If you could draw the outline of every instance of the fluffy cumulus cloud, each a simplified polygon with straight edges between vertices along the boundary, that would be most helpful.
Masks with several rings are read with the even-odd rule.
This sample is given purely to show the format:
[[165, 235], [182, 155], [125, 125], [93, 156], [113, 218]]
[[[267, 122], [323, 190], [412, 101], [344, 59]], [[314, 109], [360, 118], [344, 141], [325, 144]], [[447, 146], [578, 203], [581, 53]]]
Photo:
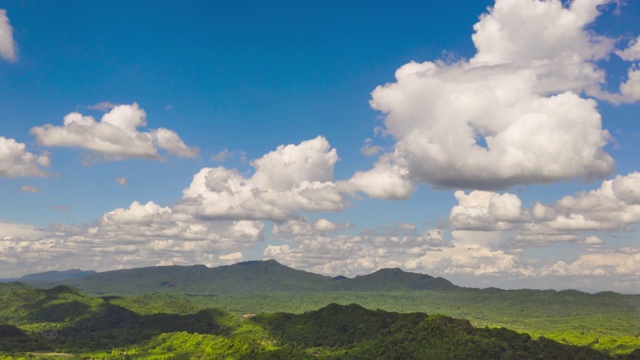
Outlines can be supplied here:
[[50, 166], [50, 162], [49, 153], [45, 152], [39, 155], [26, 151], [26, 144], [17, 142], [13, 139], [7, 138], [0, 136], [0, 177], [10, 178], [21, 177], [39, 176], [41, 177], [47, 175], [43, 168]]
[[634, 172], [624, 176], [618, 175], [614, 179], [604, 181], [598, 189], [580, 193], [573, 196], [566, 196], [552, 204], [548, 205], [536, 204], [534, 211], [537, 222], [546, 228], [559, 231], [582, 230], [629, 230], [632, 225], [640, 223], [640, 173]]
[[13, 36], [13, 29], [11, 25], [5, 9], [0, 9], [0, 57], [7, 61], [17, 61], [17, 48]]
[[73, 147], [85, 149], [90, 151], [101, 160], [117, 160], [127, 158], [145, 158], [156, 159], [160, 158], [159, 149], [164, 150], [171, 154], [176, 156], [193, 158], [198, 156], [198, 148], [187, 146], [179, 136], [172, 130], [161, 128], [148, 131], [138, 131], [138, 128], [146, 126], [146, 112], [136, 103], [132, 104], [113, 106], [108, 113], [104, 114], [99, 122], [92, 117], [83, 115], [78, 112], [70, 113], [64, 117], [62, 126], [46, 125], [32, 128], [31, 133], [41, 145], [52, 147]]
[[[616, 102], [631, 102], [639, 99], [640, 73], [632, 66], [627, 81], [621, 85], [621, 94], [611, 94], [602, 89], [606, 73], [595, 64], [607, 59], [614, 50], [615, 40], [596, 34], [588, 27], [593, 23], [608, 0], [575, 0], [570, 2], [523, 0], [496, 0], [495, 5], [475, 24], [472, 38], [477, 50], [471, 59], [454, 62], [433, 61], [408, 63], [396, 71], [396, 82], [377, 87], [372, 93], [371, 106], [384, 114], [385, 133], [395, 140], [394, 150], [383, 154], [372, 170], [356, 174], [353, 179], [354, 187], [374, 197], [393, 198], [403, 197], [410, 188], [406, 181], [429, 183], [441, 188], [501, 189], [517, 184], [547, 183], [575, 178], [590, 178], [606, 176], [613, 170], [614, 160], [603, 150], [611, 137], [603, 127], [596, 101], [583, 95]], [[636, 59], [635, 43], [619, 54], [628, 59]], [[403, 190], [389, 191], [392, 181]]]
[[508, 231], [511, 239], [517, 242], [519, 247], [536, 246], [544, 246], [558, 242], [570, 242], [583, 245], [598, 246], [605, 243], [594, 232], [609, 231], [632, 231], [635, 225], [640, 224], [640, 173], [633, 172], [626, 175], [619, 175], [612, 179], [603, 181], [599, 188], [569, 196], [565, 196], [550, 204], [535, 203], [530, 209], [523, 209], [521, 200], [514, 194], [506, 193], [502, 194], [484, 191], [473, 191], [468, 194], [461, 191], [454, 193], [459, 203], [452, 208], [449, 218], [449, 225], [455, 230], [494, 231]]
[[455, 196], [459, 204], [453, 207], [450, 213], [450, 220], [453, 227], [457, 229], [466, 230], [506, 230], [512, 228], [514, 223], [523, 222], [529, 219], [528, 212], [523, 211], [521, 200], [515, 195], [506, 193], [500, 194], [484, 191], [473, 191], [467, 195], [462, 191], [456, 191]]
[[[184, 190], [183, 199], [171, 206], [162, 206], [152, 201], [145, 203], [135, 201], [128, 207], [118, 208], [106, 213], [91, 225], [76, 226], [54, 225], [47, 232], [16, 237], [5, 237], [2, 247], [6, 259], [0, 259], [0, 271], [8, 271], [7, 267], [18, 269], [15, 264], [37, 270], [50, 270], [37, 265], [40, 261], [60, 269], [86, 264], [90, 268], [104, 270], [116, 267], [201, 263], [208, 265], [218, 265], [241, 261], [244, 257], [240, 250], [253, 246], [263, 239], [264, 220], [279, 221], [273, 225], [272, 232], [308, 236], [312, 234], [330, 234], [350, 228], [350, 223], [339, 224], [320, 218], [312, 223], [305, 223], [299, 212], [342, 210], [344, 201], [333, 181], [333, 168], [338, 159], [337, 153], [322, 136], [294, 145], [284, 145], [251, 162], [254, 172], [250, 177], [243, 176], [236, 169], [230, 170], [223, 167], [202, 169], [195, 175], [192, 183]], [[35, 249], [47, 249], [39, 254]], [[83, 258], [76, 257], [78, 253], [85, 254]], [[124, 183], [124, 179], [116, 178], [119, 183]]]
[[353, 195], [359, 193], [363, 193], [371, 197], [385, 199], [405, 199], [409, 197], [414, 190], [413, 184], [408, 178], [408, 171], [403, 167], [395, 163], [391, 156], [387, 155], [383, 155], [376, 163], [373, 169], [366, 171], [358, 171], [348, 180], [337, 182], [340, 190]]
[[249, 178], [235, 170], [223, 167], [203, 168], [195, 175], [190, 186], [183, 191], [183, 198], [175, 207], [182, 212], [209, 219], [257, 219], [280, 221], [296, 217], [298, 211], [336, 211], [342, 209], [344, 200], [333, 180], [333, 168], [338, 159], [337, 151], [331, 148], [327, 140], [321, 136], [295, 145], [283, 145], [250, 163], [255, 170]]

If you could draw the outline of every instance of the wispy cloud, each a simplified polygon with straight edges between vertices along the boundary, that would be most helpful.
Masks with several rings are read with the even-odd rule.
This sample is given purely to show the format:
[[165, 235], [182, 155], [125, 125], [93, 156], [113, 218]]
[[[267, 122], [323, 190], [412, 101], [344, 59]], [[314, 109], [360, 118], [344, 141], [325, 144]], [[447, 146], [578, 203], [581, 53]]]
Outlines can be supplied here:
[[0, 57], [7, 61], [18, 61], [17, 52], [17, 46], [14, 39], [13, 34], [13, 29], [11, 25], [5, 9], [0, 9]]
[[26, 192], [32, 193], [36, 193], [40, 191], [40, 190], [38, 187], [26, 185], [24, 185], [21, 187], [21, 191]]
[[123, 177], [115, 177], [115, 183], [116, 181], [119, 185], [124, 186], [127, 184], [127, 178]]
[[88, 105], [87, 108], [93, 110], [97, 110], [101, 111], [106, 112], [112, 109], [118, 105], [114, 104], [108, 101], [104, 101], [93, 105]]

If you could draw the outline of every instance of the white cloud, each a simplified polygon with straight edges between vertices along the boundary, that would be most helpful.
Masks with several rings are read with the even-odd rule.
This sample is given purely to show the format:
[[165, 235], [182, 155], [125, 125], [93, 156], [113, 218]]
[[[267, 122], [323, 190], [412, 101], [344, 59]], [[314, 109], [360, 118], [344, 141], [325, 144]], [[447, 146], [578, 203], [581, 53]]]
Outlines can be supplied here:
[[636, 67], [631, 67], [628, 72], [628, 80], [620, 85], [621, 98], [621, 102], [632, 103], [640, 100], [640, 70]]
[[101, 111], [106, 112], [119, 105], [109, 102], [110, 101], [105, 101], [92, 105], [88, 105], [87, 108], [93, 110], [97, 110]]
[[210, 266], [226, 264], [244, 259], [239, 249], [247, 248], [263, 239], [263, 224], [256, 221], [203, 221], [151, 202], [144, 204], [134, 202], [127, 208], [119, 208], [105, 214], [91, 226], [71, 226], [60, 224], [51, 225], [46, 231], [29, 225], [0, 222], [0, 277], [15, 276], [19, 274], [56, 269], [61, 270], [78, 267], [103, 271], [114, 269], [167, 264], [204, 264]]
[[127, 178], [123, 177], [115, 177], [114, 179], [119, 185], [124, 186], [127, 184]]
[[640, 35], [638, 37], [631, 41], [626, 49], [614, 51], [616, 52], [614, 53], [624, 60], [629, 61], [636, 61], [640, 60]]
[[263, 224], [259, 222], [243, 220], [237, 221], [203, 221], [175, 211], [169, 207], [162, 207], [152, 202], [144, 204], [133, 202], [129, 208], [119, 208], [107, 213], [100, 219], [99, 225], [91, 236], [120, 241], [146, 242], [150, 240], [164, 241], [165, 246], [174, 242], [199, 241], [205, 241], [209, 243], [208, 247], [222, 249], [233, 248], [243, 243], [249, 244], [262, 239]]
[[245, 258], [241, 251], [219, 256], [218, 259], [226, 263], [227, 264], [232, 264], [240, 262], [245, 260]]
[[[236, 155], [237, 151], [230, 151], [227, 149], [222, 150], [224, 151], [219, 152], [214, 155], [211, 156], [211, 161], [216, 162], [223, 162], [231, 158]], [[240, 152], [240, 155], [244, 163], [245, 157], [246, 155], [242, 152]]]
[[396, 226], [401, 229], [407, 230], [414, 231], [416, 230], [416, 226], [413, 224], [403, 222], [396, 224]]
[[[396, 71], [396, 82], [377, 87], [372, 93], [371, 107], [385, 114], [385, 132], [396, 140], [394, 151], [383, 155], [380, 162], [366, 178], [360, 172], [356, 178], [370, 196], [383, 197], [389, 192], [376, 191], [371, 178], [380, 179], [384, 170], [413, 182], [426, 182], [441, 188], [499, 189], [518, 184], [546, 183], [571, 179], [601, 177], [612, 172], [614, 161], [603, 149], [611, 137], [603, 128], [595, 100], [579, 97], [584, 92], [594, 95], [605, 93], [601, 88], [606, 75], [594, 62], [605, 59], [614, 49], [615, 40], [597, 35], [587, 27], [599, 16], [599, 6], [608, 0], [576, 0], [565, 6], [561, 1], [498, 0], [475, 26], [473, 40], [478, 52], [469, 60], [451, 64], [442, 61], [406, 64]], [[628, 98], [635, 98], [636, 80], [633, 73], [623, 94]]]
[[540, 273], [544, 276], [595, 276], [608, 278], [610, 282], [613, 276], [621, 280], [627, 277], [632, 277], [635, 282], [640, 274], [640, 248], [624, 247], [611, 250], [582, 254], [576, 261], [569, 263], [560, 260]]
[[361, 149], [361, 153], [366, 156], [372, 156], [382, 151], [384, 149], [380, 146], [371, 145], [373, 140], [370, 138], [366, 138], [364, 144]]
[[190, 186], [183, 191], [183, 198], [175, 207], [182, 212], [209, 219], [259, 219], [279, 221], [297, 217], [298, 211], [335, 211], [343, 209], [343, 199], [333, 182], [333, 168], [338, 159], [336, 150], [331, 148], [326, 139], [320, 136], [310, 140], [304, 141], [297, 145], [280, 146], [275, 150], [250, 163], [255, 170], [251, 177], [242, 176], [237, 170], [223, 167], [203, 168], [194, 177]]
[[361, 192], [371, 197], [382, 199], [407, 199], [413, 192], [414, 188], [411, 182], [408, 178], [408, 171], [404, 168], [393, 163], [389, 156], [383, 155], [375, 165], [374, 168], [367, 171], [358, 171], [348, 180], [337, 182], [339, 189], [344, 192], [354, 195]]
[[13, 239], [20, 238], [39, 237], [44, 236], [46, 232], [38, 228], [31, 225], [7, 222], [0, 221], [0, 239], [8, 240]]
[[19, 143], [12, 139], [0, 136], [0, 177], [4, 177], [8, 178], [38, 176], [43, 177], [47, 175], [41, 167], [49, 167], [51, 162], [48, 151], [38, 155], [28, 152], [24, 143]]
[[14, 40], [13, 35], [13, 29], [11, 25], [5, 9], [0, 9], [0, 57], [7, 61], [17, 61], [17, 47]]
[[468, 195], [461, 191], [456, 191], [455, 196], [459, 204], [452, 208], [449, 219], [454, 229], [463, 230], [504, 230], [511, 229], [515, 223], [523, 222], [529, 220], [529, 213], [523, 210], [521, 200], [515, 195], [506, 193], [501, 195], [496, 193], [484, 191], [472, 191]]
[[621, 230], [628, 229], [630, 225], [640, 223], [640, 173], [633, 172], [625, 176], [618, 175], [614, 179], [603, 181], [600, 188], [586, 192], [582, 192], [574, 196], [566, 196], [549, 206], [537, 205], [538, 210], [533, 212], [537, 216], [543, 214], [542, 218], [537, 219], [540, 224], [546, 228], [559, 231], [592, 230]]
[[38, 187], [26, 185], [24, 185], [21, 187], [21, 191], [26, 192], [32, 193], [36, 193], [40, 191], [40, 190]]
[[[529, 276], [533, 273], [531, 267], [523, 264], [520, 254], [493, 248], [492, 240], [479, 245], [468, 238], [475, 238], [477, 234], [468, 235], [464, 232], [456, 232], [452, 241], [443, 241], [443, 231], [434, 229], [420, 234], [414, 228], [401, 225], [393, 228], [365, 229], [359, 234], [354, 236], [341, 233], [328, 234], [318, 230], [314, 231], [310, 223], [296, 222], [294, 226], [279, 227], [275, 234], [282, 240], [290, 243], [282, 245], [268, 245], [264, 252], [263, 258], [273, 258], [289, 266], [323, 274], [352, 276], [366, 274], [381, 268], [399, 267], [408, 271], [421, 272], [436, 276], [455, 274], [470, 276], [497, 275]], [[500, 237], [499, 232], [486, 237]]]
[[519, 247], [546, 246], [560, 242], [596, 246], [605, 243], [596, 235], [584, 233], [607, 231], [632, 231], [634, 225], [640, 224], [640, 173], [633, 172], [625, 176], [619, 175], [611, 180], [603, 181], [598, 189], [582, 192], [572, 196], [565, 196], [553, 203], [547, 205], [537, 202], [529, 209], [523, 209], [521, 201], [517, 195], [508, 193], [502, 194], [483, 191], [472, 191], [468, 195], [462, 191], [458, 191], [454, 194], [459, 203], [451, 209], [449, 220], [451, 227], [455, 230], [473, 230], [475, 235], [474, 242], [478, 242], [478, 231], [503, 231], [506, 238], [513, 240], [512, 245]]
[[601, 245], [605, 243], [599, 238], [600, 237], [595, 236], [589, 236], [584, 239], [584, 243], [588, 245]]
[[30, 132], [34, 135], [39, 143], [45, 146], [56, 147], [75, 147], [90, 150], [102, 160], [117, 160], [127, 158], [147, 158], [156, 159], [160, 158], [158, 149], [165, 150], [171, 154], [183, 157], [198, 157], [198, 148], [186, 146], [176, 133], [170, 130], [161, 128], [147, 132], [137, 131], [138, 127], [146, 126], [146, 112], [136, 103], [129, 105], [119, 105], [114, 107], [97, 122], [92, 116], [84, 116], [76, 111], [66, 115], [62, 126], [54, 126], [49, 124], [39, 127], [33, 127]]
[[284, 238], [291, 239], [301, 236], [308, 236], [320, 234], [324, 234], [330, 232], [347, 229], [351, 227], [350, 223], [338, 224], [322, 218], [310, 223], [307, 219], [301, 218], [303, 219], [293, 219], [280, 223], [274, 223], [271, 230], [271, 233]]

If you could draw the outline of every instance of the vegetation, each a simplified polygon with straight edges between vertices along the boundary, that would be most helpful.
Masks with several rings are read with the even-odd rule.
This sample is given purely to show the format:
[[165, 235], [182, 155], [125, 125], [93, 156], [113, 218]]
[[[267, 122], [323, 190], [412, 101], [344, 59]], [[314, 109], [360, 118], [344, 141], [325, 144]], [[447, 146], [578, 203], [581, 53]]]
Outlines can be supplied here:
[[474, 328], [469, 321], [445, 316], [368, 310], [358, 305], [343, 305], [331, 304], [321, 309], [301, 314], [278, 313], [274, 314], [261, 314], [245, 319], [219, 309], [205, 309], [192, 314], [177, 314], [157, 313], [142, 315], [110, 302], [123, 300], [119, 298], [96, 298], [85, 295], [70, 287], [62, 286], [46, 290], [13, 286], [16, 290], [3, 296], [1, 300], [4, 306], [12, 301], [11, 311], [3, 311], [0, 315], [0, 347], [4, 358], [52, 358], [61, 357], [107, 359], [291, 359], [350, 359], [373, 358], [389, 359], [454, 358], [466, 359], [473, 358], [522, 359], [559, 358], [608, 359], [608, 355], [589, 348], [565, 345], [546, 339], [534, 340], [529, 336], [504, 329]]
[[[73, 271], [31, 277], [37, 280], [68, 277], [65, 281], [90, 283], [90, 279], [95, 279], [91, 296], [63, 284], [44, 290], [17, 282], [0, 284], [0, 348], [5, 354], [22, 353], [23, 357], [68, 353], [89, 358], [157, 357], [193, 358], [205, 353], [216, 358], [316, 358], [392, 357], [390, 353], [383, 356], [386, 346], [418, 358], [437, 356], [437, 351], [461, 357], [485, 351], [495, 358], [521, 357], [543, 347], [547, 351], [565, 351], [558, 344], [569, 344], [600, 351], [594, 354], [581, 348], [587, 358], [606, 354], [640, 358], [640, 296], [608, 292], [589, 294], [577, 291], [474, 289], [458, 287], [443, 279], [391, 269], [386, 269], [353, 279], [328, 277], [295, 270], [272, 261], [250, 262], [212, 269], [203, 266], [150, 268], [104, 273]], [[343, 314], [333, 322], [347, 321], [342, 328], [322, 328], [334, 314]], [[439, 335], [424, 335], [437, 327], [434, 322], [450, 329]], [[461, 343], [470, 352], [454, 355]], [[431, 344], [429, 339], [441, 335], [441, 344]], [[152, 294], [140, 291], [159, 288], [165, 290]], [[242, 319], [244, 314], [262, 314], [247, 320]], [[435, 353], [416, 352], [426, 346]], [[322, 338], [317, 335], [334, 333], [334, 338]], [[104, 285], [108, 291], [98, 291], [97, 284]], [[28, 354], [36, 350], [50, 354]], [[121, 284], [123, 289], [119, 294], [114, 292]], [[189, 293], [174, 289], [191, 289]]]

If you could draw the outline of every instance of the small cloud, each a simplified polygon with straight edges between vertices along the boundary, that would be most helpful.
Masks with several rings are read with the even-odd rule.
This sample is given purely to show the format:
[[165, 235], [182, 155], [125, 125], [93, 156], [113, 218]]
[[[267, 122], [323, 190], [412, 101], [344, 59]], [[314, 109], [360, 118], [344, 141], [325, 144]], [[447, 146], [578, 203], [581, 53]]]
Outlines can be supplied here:
[[17, 47], [14, 41], [13, 34], [13, 29], [7, 16], [5, 9], [0, 9], [0, 56], [7, 61], [17, 61]]
[[371, 145], [372, 141], [372, 139], [370, 138], [365, 139], [364, 145], [361, 148], [361, 153], [366, 156], [371, 156], [375, 155], [381, 151], [383, 150], [383, 148], [379, 146], [373, 146]]
[[224, 149], [224, 150], [216, 154], [211, 156], [211, 161], [216, 162], [223, 162], [227, 160], [232, 158], [237, 155], [242, 163], [246, 163], [247, 162], [246, 153], [243, 151], [229, 151], [228, 149]]
[[235, 151], [231, 152], [227, 149], [222, 150], [224, 151], [219, 152], [211, 157], [211, 161], [218, 162], [222, 162], [232, 157], [236, 153]]
[[589, 236], [584, 239], [584, 243], [588, 245], [602, 245], [603, 243], [603, 242], [599, 237], [595, 236]]
[[115, 179], [114, 179], [119, 185], [124, 186], [127, 184], [127, 178], [123, 177], [115, 177]]
[[235, 252], [233, 253], [219, 256], [219, 259], [222, 260], [236, 261], [240, 261], [244, 260], [244, 256], [243, 256], [242, 252]]
[[55, 205], [57, 206], [52, 206], [51, 209], [59, 211], [68, 211], [69, 209], [69, 207], [62, 205]]
[[172, 109], [172, 105], [171, 104], [167, 104], [169, 105], [166, 105], [165, 109], [166, 111], [170, 111]]
[[104, 101], [93, 105], [88, 105], [87, 108], [93, 110], [97, 110], [101, 111], [106, 112], [112, 109], [118, 105], [114, 104], [108, 101]]
[[410, 231], [414, 231], [416, 230], [416, 226], [413, 224], [408, 223], [404, 222], [401, 222], [396, 224], [397, 228]]
[[26, 185], [24, 185], [21, 187], [21, 191], [26, 192], [32, 193], [36, 193], [40, 191], [40, 190], [38, 187]]

